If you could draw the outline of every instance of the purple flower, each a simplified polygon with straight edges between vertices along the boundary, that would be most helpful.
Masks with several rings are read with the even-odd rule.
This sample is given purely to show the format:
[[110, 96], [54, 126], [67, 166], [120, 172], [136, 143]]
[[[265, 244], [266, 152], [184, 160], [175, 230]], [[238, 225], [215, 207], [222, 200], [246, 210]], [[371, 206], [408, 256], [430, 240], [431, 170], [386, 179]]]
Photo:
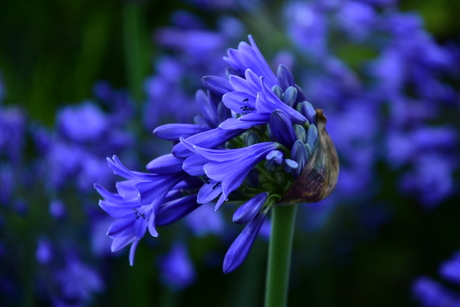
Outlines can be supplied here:
[[57, 219], [61, 219], [65, 217], [66, 213], [66, 209], [63, 202], [59, 200], [54, 200], [50, 202], [49, 209], [50, 215]]
[[61, 296], [58, 300], [68, 301], [87, 302], [90, 300], [93, 292], [101, 292], [103, 289], [103, 283], [98, 273], [91, 267], [85, 264], [77, 257], [73, 255], [68, 256], [66, 259], [65, 267], [57, 271], [55, 274], [56, 281], [58, 282]]
[[365, 39], [369, 35], [376, 20], [375, 12], [373, 7], [367, 4], [353, 1], [345, 1], [337, 15], [337, 19], [343, 29], [350, 35], [352, 39], [361, 40]]
[[413, 170], [405, 174], [401, 179], [401, 187], [403, 191], [420, 199], [423, 204], [430, 207], [436, 205], [454, 192], [453, 171], [455, 163], [439, 155], [433, 154], [426, 154], [415, 161]]
[[311, 3], [300, 1], [294, 1], [285, 7], [285, 18], [287, 26], [287, 32], [292, 42], [298, 46], [298, 48], [306, 51], [311, 55], [315, 57], [322, 58], [327, 52], [327, 33], [328, 35], [327, 19], [320, 8]]
[[240, 186], [244, 179], [255, 166], [266, 157], [268, 153], [278, 148], [277, 143], [261, 143], [240, 149], [226, 150], [217, 150], [202, 148], [193, 145], [182, 139], [182, 142], [190, 149], [210, 161], [203, 166], [203, 168], [207, 177], [222, 185], [222, 193], [216, 205], [216, 210], [223, 202], [228, 199], [228, 195]]
[[[427, 277], [418, 277], [413, 283], [412, 288], [412, 292], [417, 299], [422, 302], [423, 306], [431, 307], [446, 306], [460, 306], [460, 293], [452, 291], [441, 284]], [[460, 259], [458, 251], [451, 259], [442, 263], [439, 270], [440, 275], [445, 279], [456, 284], [460, 284]]]
[[175, 243], [168, 254], [162, 257], [160, 262], [160, 266], [162, 277], [162, 281], [173, 290], [181, 290], [191, 285], [194, 281], [196, 277], [195, 269], [194, 268], [185, 246], [183, 243]]
[[191, 213], [185, 218], [185, 222], [190, 230], [198, 237], [202, 237], [209, 234], [213, 234], [218, 235], [222, 233], [224, 229], [225, 225], [221, 212], [214, 212], [214, 206], [210, 204], [203, 204], [197, 209]]
[[57, 118], [58, 124], [63, 134], [71, 140], [77, 142], [84, 142], [97, 140], [108, 128], [108, 120], [105, 114], [93, 104], [89, 102], [86, 102], [77, 106], [69, 106], [60, 111]]
[[36, 258], [38, 262], [42, 264], [46, 264], [52, 261], [53, 256], [53, 252], [51, 243], [48, 239], [44, 238], [40, 238], [38, 241], [36, 252]]
[[[153, 135], [176, 143], [171, 152], [152, 160], [147, 166], [149, 174], [127, 170], [115, 156], [108, 162], [113, 171], [128, 180], [116, 183], [117, 194], [110, 193], [98, 185], [94, 185], [105, 200], [100, 201], [100, 207], [115, 219], [107, 234], [113, 239], [112, 250], [118, 250], [133, 242], [129, 259], [132, 265], [135, 247], [148, 228], [151, 236], [158, 236], [156, 227], [168, 225], [186, 217], [189, 226], [195, 233], [202, 234], [203, 225], [209, 222], [214, 232], [221, 232], [221, 220], [207, 217], [203, 223], [203, 212], [209, 211], [209, 202], [215, 202], [216, 211], [226, 201], [245, 203], [235, 213], [235, 223], [249, 223], [229, 250], [224, 262], [224, 272], [229, 273], [238, 267], [244, 260], [263, 223], [266, 214], [301, 172], [298, 161], [304, 166], [308, 158], [301, 155], [311, 155], [317, 148], [319, 133], [316, 127], [316, 112], [311, 104], [306, 101], [306, 95], [296, 83], [292, 74], [286, 66], [280, 65], [275, 76], [253, 40], [249, 35], [250, 44], [240, 43], [237, 50], [229, 49], [225, 60], [229, 66], [227, 79], [217, 76], [205, 76], [202, 80], [208, 91], [199, 90], [194, 97], [201, 113], [194, 117], [194, 124], [168, 124], [156, 128]], [[302, 150], [291, 153], [294, 144]], [[192, 43], [185, 40], [179, 43]]]
[[242, 264], [248, 253], [263, 223], [265, 218], [265, 214], [259, 213], [253, 218], [236, 239], [232, 244], [226, 254], [224, 259], [223, 266], [223, 272], [227, 274], [233, 271]]
[[457, 284], [460, 284], [460, 253], [456, 253], [453, 257], [453, 258], [441, 264], [440, 271], [441, 276], [442, 276], [446, 279], [451, 281]]
[[428, 307], [451, 306], [456, 306], [460, 303], [458, 295], [448, 290], [441, 285], [427, 277], [419, 277], [413, 284], [412, 288], [413, 294], [424, 304], [422, 305]]

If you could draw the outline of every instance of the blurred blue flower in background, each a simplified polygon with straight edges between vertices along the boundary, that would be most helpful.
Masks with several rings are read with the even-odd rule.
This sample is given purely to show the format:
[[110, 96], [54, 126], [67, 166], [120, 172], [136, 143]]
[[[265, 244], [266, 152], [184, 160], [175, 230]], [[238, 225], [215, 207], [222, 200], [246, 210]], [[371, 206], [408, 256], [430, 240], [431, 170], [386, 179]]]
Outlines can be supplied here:
[[[432, 307], [449, 306], [460, 306], [460, 295], [458, 292], [448, 289], [439, 283], [428, 277], [423, 276], [416, 279], [413, 283], [412, 290], [415, 297], [423, 304], [422, 306]], [[457, 253], [452, 256], [452, 258], [442, 263], [439, 269], [439, 274], [447, 281], [458, 285], [460, 282], [460, 255]]]

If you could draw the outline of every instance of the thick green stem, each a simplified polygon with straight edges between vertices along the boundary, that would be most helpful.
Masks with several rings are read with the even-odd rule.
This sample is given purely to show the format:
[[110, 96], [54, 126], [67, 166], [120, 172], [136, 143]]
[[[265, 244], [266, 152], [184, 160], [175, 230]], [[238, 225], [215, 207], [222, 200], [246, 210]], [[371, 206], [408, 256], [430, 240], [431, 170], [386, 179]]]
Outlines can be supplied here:
[[269, 249], [265, 295], [265, 307], [283, 307], [287, 306], [287, 302], [290, 268], [291, 254], [297, 205], [289, 205], [287, 206], [277, 206], [272, 209], [271, 231]]

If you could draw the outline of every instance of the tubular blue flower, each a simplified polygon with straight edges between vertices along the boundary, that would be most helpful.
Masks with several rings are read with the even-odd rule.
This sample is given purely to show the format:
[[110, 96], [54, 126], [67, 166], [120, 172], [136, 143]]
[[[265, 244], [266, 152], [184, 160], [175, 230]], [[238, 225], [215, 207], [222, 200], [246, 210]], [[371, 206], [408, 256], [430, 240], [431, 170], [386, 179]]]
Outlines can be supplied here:
[[162, 204], [159, 209], [156, 219], [156, 226], [163, 226], [171, 224], [181, 219], [202, 205], [197, 202], [197, 194], [179, 198]]
[[249, 36], [250, 46], [245, 42], [241, 42], [238, 47], [238, 50], [232, 49], [228, 49], [228, 56], [223, 58], [227, 63], [232, 68], [236, 71], [242, 76], [244, 75], [247, 69], [251, 70], [253, 72], [258, 76], [263, 76], [267, 79], [266, 82], [270, 88], [276, 84], [277, 84], [276, 78], [265, 59], [259, 50], [251, 35]]
[[272, 141], [277, 141], [289, 148], [291, 148], [296, 140], [296, 137], [292, 123], [288, 117], [287, 114], [280, 110], [276, 110], [271, 113], [270, 120], [270, 128], [275, 139]]
[[217, 150], [202, 148], [192, 144], [182, 138], [181, 141], [189, 149], [194, 151], [210, 161], [204, 165], [204, 170], [208, 178], [212, 179], [222, 184], [222, 196], [216, 204], [217, 209], [221, 205], [223, 201], [228, 199], [228, 195], [239, 187], [251, 170], [261, 161], [265, 158], [268, 153], [278, 148], [277, 143], [269, 142], [256, 144], [245, 148], [229, 150]]
[[179, 141], [179, 137], [187, 137], [192, 136], [196, 134], [210, 130], [210, 128], [199, 125], [193, 124], [168, 124], [157, 127], [153, 132], [156, 137], [166, 140], [173, 141]]
[[259, 194], [252, 198], [247, 202], [239, 207], [234, 213], [233, 218], [233, 222], [237, 224], [245, 224], [251, 221], [256, 215], [263, 206], [267, 198], [268, 194], [269, 193], [265, 192]]
[[[230, 130], [226, 130], [218, 128], [204, 132], [196, 134], [187, 138], [187, 141], [194, 144], [198, 146], [204, 146], [208, 148], [213, 148], [218, 146], [232, 139], [245, 131], [242, 129]], [[194, 153], [187, 149], [182, 142], [176, 145], [172, 150], [172, 154], [177, 157], [181, 158], [185, 158], [190, 156]]]
[[249, 223], [235, 240], [230, 247], [225, 256], [223, 264], [223, 272], [227, 274], [233, 271], [242, 264], [248, 253], [265, 219], [265, 213], [258, 213]]
[[[112, 159], [107, 160], [114, 173], [129, 180], [117, 183], [118, 194], [112, 194], [99, 185], [95, 185], [96, 190], [105, 198], [99, 202], [100, 207], [112, 217], [116, 219], [110, 227], [107, 234], [113, 239], [112, 246], [112, 251], [116, 251], [132, 243], [130, 255], [130, 263], [133, 264], [134, 252], [139, 241], [144, 235], [147, 229], [152, 236], [158, 236], [156, 229], [158, 218], [158, 225], [165, 225], [175, 222], [195, 209], [199, 206], [196, 202], [196, 196], [183, 197], [174, 192], [175, 197], [170, 196], [176, 185], [178, 188], [188, 175], [184, 172], [171, 169], [170, 173], [164, 172], [160, 174], [150, 174], [131, 171], [125, 168], [115, 155]], [[188, 188], [187, 183], [183, 183], [183, 188]], [[171, 156], [159, 160], [167, 161]]]
[[244, 78], [239, 76], [231, 75], [229, 79], [231, 84], [235, 91], [223, 95], [222, 100], [227, 107], [242, 116], [236, 119], [230, 119], [219, 126], [225, 129], [239, 129], [237, 128], [247, 129], [255, 125], [267, 123], [271, 113], [277, 109], [284, 111], [294, 123], [303, 124], [307, 121], [306, 117], [283, 102], [271, 89], [265, 82], [264, 76], [259, 76], [247, 68]]

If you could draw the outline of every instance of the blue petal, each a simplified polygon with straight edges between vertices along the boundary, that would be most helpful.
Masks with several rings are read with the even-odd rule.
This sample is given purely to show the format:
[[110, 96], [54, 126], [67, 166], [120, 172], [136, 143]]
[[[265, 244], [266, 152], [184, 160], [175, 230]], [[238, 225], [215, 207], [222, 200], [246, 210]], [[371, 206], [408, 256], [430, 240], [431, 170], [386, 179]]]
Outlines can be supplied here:
[[178, 141], [181, 136], [186, 138], [193, 135], [206, 131], [210, 130], [210, 128], [204, 126], [192, 124], [168, 124], [157, 127], [153, 132], [156, 137], [166, 140], [173, 141]]
[[245, 78], [233, 75], [229, 76], [229, 81], [234, 90], [235, 91], [254, 95], [259, 89], [259, 88], [258, 84], [251, 83], [247, 80]]
[[133, 217], [130, 217], [122, 219], [116, 219], [111, 225], [108, 230], [107, 235], [110, 236], [115, 236], [124, 230], [128, 228], [133, 226], [135, 221], [135, 215], [133, 211], [132, 216]]
[[224, 57], [224, 59], [231, 67], [237, 71], [242, 75], [246, 69], [251, 69], [258, 76], [263, 76], [267, 79], [267, 83], [271, 87], [277, 83], [277, 79], [263, 56], [259, 50], [257, 46], [252, 37], [253, 36], [248, 36], [251, 46], [245, 42], [241, 42], [238, 47], [238, 50], [232, 49], [228, 49], [228, 57]]
[[140, 206], [139, 202], [135, 203], [118, 204], [103, 200], [99, 200], [99, 206], [107, 213], [113, 218], [117, 218], [115, 219], [127, 217], [129, 215], [134, 213], [133, 209], [136, 209], [140, 207]]
[[307, 135], [306, 131], [304, 127], [300, 125], [296, 125], [294, 126], [295, 134], [298, 141], [299, 139], [302, 143], [306, 143], [307, 141]]
[[257, 235], [265, 219], [265, 215], [259, 212], [255, 217], [243, 230], [230, 247], [225, 256], [223, 264], [223, 272], [227, 274], [233, 271], [240, 266], [245, 259], [250, 250]]
[[127, 236], [118, 237], [114, 238], [112, 242], [111, 249], [112, 252], [115, 252], [119, 250], [136, 240], [139, 240], [133, 235], [125, 235]]
[[271, 113], [270, 120], [270, 127], [272, 134], [275, 138], [277, 142], [278, 141], [288, 148], [291, 148], [296, 140], [294, 129], [292, 123], [290, 119], [286, 113], [280, 110], [276, 110]]
[[152, 211], [149, 218], [148, 223], [148, 228], [149, 232], [153, 237], [157, 237], [158, 235], [158, 231], [157, 233], [155, 221], [156, 213], [155, 211]]
[[221, 123], [219, 127], [220, 128], [227, 130], [244, 129], [246, 129], [245, 130], [257, 125], [262, 124], [265, 122], [247, 121], [243, 121], [239, 119], [241, 118], [230, 118]]
[[129, 260], [130, 266], [133, 266], [134, 264], [134, 258], [136, 249], [138, 244], [140, 240], [135, 240], [131, 245], [129, 255]]
[[[269, 152], [277, 148], [276, 143], [262, 143], [243, 148], [232, 150], [226, 150], [227, 152], [231, 151], [234, 154], [224, 153], [200, 152], [200, 154], [205, 154], [206, 158], [212, 161], [206, 164], [204, 167], [206, 174], [211, 179], [222, 182], [222, 189], [224, 197], [227, 198], [230, 193], [239, 187], [251, 170], [261, 161], [262, 161]], [[215, 162], [212, 160], [219, 161], [221, 162]]]
[[242, 158], [247, 158], [247, 160], [250, 160], [264, 152], [273, 150], [277, 148], [276, 144], [272, 142], [265, 142], [252, 145], [247, 147], [235, 149], [213, 149], [203, 148], [199, 146], [193, 144], [187, 140], [182, 139], [181, 142], [185, 145], [191, 150], [201, 155], [207, 159], [211, 161], [219, 162], [232, 161]]
[[195, 99], [199, 106], [201, 111], [201, 114], [207, 125], [207, 126], [212, 127], [217, 127], [219, 123], [219, 120], [217, 114], [217, 105], [215, 105], [209, 96], [202, 90], [198, 90], [195, 95]]
[[192, 176], [201, 176], [205, 175], [205, 173], [203, 167], [209, 160], [198, 154], [194, 154], [185, 159], [185, 160], [182, 167], [185, 172]]
[[[258, 59], [259, 60], [257, 64], [259, 65], [257, 65], [260, 70], [259, 76], [263, 76], [265, 77], [270, 88], [274, 85], [277, 84], [277, 80], [274, 74], [257, 46], [251, 34], [248, 37], [249, 40], [255, 55]], [[253, 69], [252, 70], [257, 73], [257, 71]]]
[[135, 221], [134, 224], [134, 228], [133, 228], [135, 236], [139, 239], [141, 239], [144, 235], [147, 229], [147, 220], [142, 216], [138, 216]]
[[109, 192], [99, 184], [94, 184], [94, 187], [97, 191], [104, 199], [109, 201], [113, 203], [122, 204], [123, 204], [127, 201], [117, 194], [111, 193]]
[[[186, 140], [195, 145], [199, 146], [203, 146], [207, 148], [213, 148], [223, 144], [228, 141], [239, 135], [245, 131], [244, 129], [227, 130], [218, 128], [194, 135], [186, 139]], [[193, 152], [186, 148], [183, 143], [179, 143], [173, 148], [172, 153], [173, 155], [180, 158], [185, 158], [193, 154]]]
[[175, 173], [168, 176], [158, 176], [150, 181], [146, 181], [140, 182], [136, 184], [136, 189], [139, 191], [141, 204], [148, 206], [155, 202], [159, 206], [158, 202], [161, 203], [169, 190], [180, 181], [185, 179], [188, 175], [185, 173]]
[[306, 95], [302, 89], [296, 84], [295, 86], [297, 90], [297, 101], [307, 101], [307, 99]]
[[307, 133], [307, 143], [313, 151], [315, 148], [315, 146], [318, 140], [318, 132], [317, 127], [313, 124], [309, 126]]
[[163, 226], [171, 224], [181, 219], [200, 206], [202, 205], [197, 202], [197, 195], [190, 195], [162, 204], [159, 209], [156, 218], [156, 226]]
[[223, 122], [219, 127], [223, 129], [231, 130], [236, 129], [248, 129], [254, 126], [264, 124], [268, 122], [271, 114], [265, 113], [250, 113], [237, 118], [230, 118]]
[[283, 101], [287, 105], [291, 107], [294, 107], [297, 101], [298, 93], [297, 89], [295, 87], [291, 86], [289, 87], [288, 87], [284, 94]]
[[306, 164], [309, 156], [306, 147], [305, 147], [303, 142], [299, 140], [297, 140], [294, 144], [291, 151], [291, 155], [292, 159], [298, 163], [298, 166], [296, 174], [297, 176], [302, 171]]
[[235, 92], [230, 92], [226, 94], [221, 98], [226, 107], [230, 109], [239, 114], [244, 114], [255, 111], [255, 104], [256, 98], [254, 95], [243, 92], [233, 91]]
[[198, 200], [197, 198], [198, 203], [203, 204], [213, 201], [216, 198], [222, 193], [222, 187], [220, 183], [216, 181], [213, 180], [209, 183], [207, 183], [203, 185], [199, 191], [198, 196]]
[[304, 124], [307, 120], [303, 115], [287, 105], [277, 97], [275, 93], [272, 92], [270, 88], [269, 89], [265, 83], [264, 85], [264, 80], [261, 78], [260, 80], [262, 92], [257, 93], [259, 94], [256, 99], [256, 108], [259, 113], [272, 113], [274, 110], [279, 109], [285, 112], [295, 124]]
[[218, 105], [218, 111], [217, 111], [219, 119], [219, 122], [222, 122], [229, 118], [231, 118], [232, 114], [231, 110], [225, 106], [225, 105], [221, 100]]
[[239, 207], [233, 214], [233, 222], [239, 224], [245, 224], [249, 222], [253, 219], [263, 206], [267, 198], [268, 194], [267, 191], [259, 194], [252, 198], [244, 204]]
[[277, 71], [277, 77], [278, 83], [284, 92], [287, 88], [291, 86], [295, 86], [295, 83], [294, 78], [289, 68], [283, 65], [279, 65]]
[[214, 94], [221, 97], [222, 95], [226, 94], [226, 93], [234, 90], [227, 79], [220, 77], [210, 75], [202, 77], [202, 81], [205, 86]]
[[178, 172], [182, 171], [182, 164], [184, 160], [176, 157], [171, 154], [166, 154], [164, 155], [159, 157], [155, 159], [148, 163], [146, 167], [150, 172], [160, 174], [166, 174]]
[[133, 171], [128, 170], [121, 162], [115, 154], [112, 158], [113, 159], [107, 158], [107, 161], [114, 174], [121, 176], [127, 179], [143, 180], [147, 180], [151, 179], [154, 175], [153, 174], [149, 174]]
[[121, 181], [116, 183], [116, 188], [119, 196], [123, 198], [124, 200], [129, 201], [133, 201], [138, 199], [139, 197], [137, 189], [135, 189], [135, 185], [140, 181], [137, 180], [124, 180], [126, 181]]
[[308, 119], [309, 123], [314, 124], [316, 123], [316, 111], [312, 105], [312, 104], [306, 101], [305, 101], [298, 103], [296, 109]]
[[284, 155], [283, 152], [282, 152], [278, 150], [274, 150], [270, 152], [269, 152], [266, 157], [266, 160], [277, 166], [282, 164]]

